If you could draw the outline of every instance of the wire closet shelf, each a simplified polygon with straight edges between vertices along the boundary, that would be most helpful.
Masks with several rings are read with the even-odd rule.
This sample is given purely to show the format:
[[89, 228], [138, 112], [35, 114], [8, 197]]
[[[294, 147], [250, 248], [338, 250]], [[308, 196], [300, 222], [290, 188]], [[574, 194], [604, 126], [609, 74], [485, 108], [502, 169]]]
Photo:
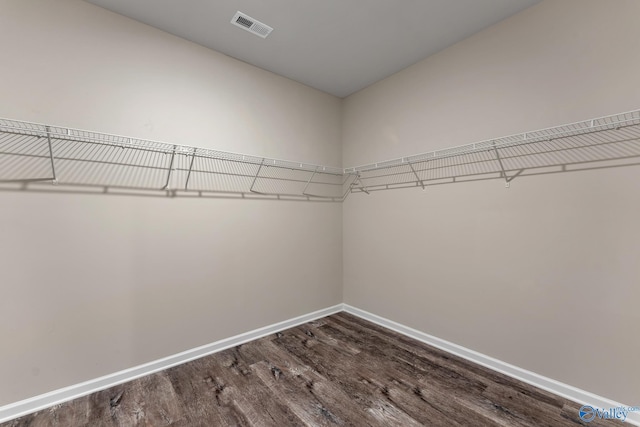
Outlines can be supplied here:
[[507, 188], [514, 178], [521, 176], [620, 166], [636, 165], [640, 152], [640, 110], [563, 125], [346, 169], [232, 153], [203, 148], [165, 143], [94, 132], [0, 118], [0, 184], [25, 189], [35, 187], [41, 189], [43, 183], [54, 183], [49, 189], [69, 188], [105, 192], [138, 191], [151, 192], [169, 196], [218, 196], [326, 201], [341, 202], [350, 194], [398, 188], [414, 187], [489, 179], [503, 179]]
[[518, 176], [536, 175], [621, 166], [637, 165], [637, 159], [640, 155], [640, 110], [603, 117], [469, 144], [345, 169], [345, 173], [357, 175], [356, 184], [352, 187], [352, 192], [364, 192], [417, 186], [423, 189], [428, 185], [432, 185], [491, 179], [504, 179], [506, 188]]
[[26, 186], [46, 182], [56, 184], [56, 188], [71, 187], [109, 192], [133, 191], [154, 192], [167, 196], [186, 195], [221, 195], [260, 198], [274, 198], [328, 201], [343, 201], [356, 177], [339, 168], [246, 155], [190, 146], [171, 144], [108, 134], [5, 119], [0, 119], [0, 183]]

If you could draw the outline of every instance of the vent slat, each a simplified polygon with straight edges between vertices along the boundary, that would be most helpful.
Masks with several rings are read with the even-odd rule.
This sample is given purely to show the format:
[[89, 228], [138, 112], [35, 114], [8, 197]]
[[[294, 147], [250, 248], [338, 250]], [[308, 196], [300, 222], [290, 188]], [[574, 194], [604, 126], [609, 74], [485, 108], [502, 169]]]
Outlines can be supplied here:
[[252, 28], [251, 27], [254, 23], [254, 22], [247, 19], [242, 16], [238, 16], [238, 17], [235, 22], [248, 28]]

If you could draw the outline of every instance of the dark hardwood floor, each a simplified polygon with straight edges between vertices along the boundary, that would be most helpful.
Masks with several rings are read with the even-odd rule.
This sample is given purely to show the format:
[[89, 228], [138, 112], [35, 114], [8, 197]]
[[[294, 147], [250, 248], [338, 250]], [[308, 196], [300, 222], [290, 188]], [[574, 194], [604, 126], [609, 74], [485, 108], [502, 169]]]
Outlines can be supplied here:
[[580, 405], [523, 383], [345, 313], [340, 313], [173, 368], [5, 423], [0, 426], [240, 426], [531, 426], [615, 425], [598, 419], [588, 423], [581, 422], [578, 415]]

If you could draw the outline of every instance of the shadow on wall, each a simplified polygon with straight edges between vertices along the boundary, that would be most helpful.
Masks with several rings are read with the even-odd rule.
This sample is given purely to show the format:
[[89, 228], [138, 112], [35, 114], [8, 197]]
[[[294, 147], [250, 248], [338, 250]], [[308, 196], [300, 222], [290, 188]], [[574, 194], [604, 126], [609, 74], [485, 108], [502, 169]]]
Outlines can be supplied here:
[[386, 184], [381, 186], [367, 187], [363, 181], [357, 180], [343, 197], [333, 198], [325, 198], [289, 195], [250, 193], [252, 192], [219, 192], [197, 191], [163, 190], [86, 185], [55, 185], [50, 182], [35, 182], [7, 183], [0, 182], [0, 191], [40, 193], [50, 194], [54, 193], [67, 194], [124, 196], [135, 197], [220, 199], [243, 200], [268, 200], [325, 203], [338, 203], [344, 201], [350, 193], [363, 193], [370, 194], [371, 192], [413, 187], [426, 189], [427, 186], [490, 180], [505, 180], [505, 187], [510, 187], [511, 181], [517, 178], [563, 173], [636, 166], [640, 166], [639, 156], [629, 156], [611, 160], [594, 161], [582, 163], [564, 164], [553, 166], [543, 166], [535, 168], [523, 169], [501, 173], [491, 173], [469, 174], [438, 179], [408, 182], [399, 184]]
[[248, 200], [264, 200], [325, 203], [340, 203], [344, 198], [324, 198], [309, 196], [304, 196], [234, 192], [183, 191], [177, 190], [157, 190], [141, 188], [111, 187], [107, 186], [56, 184], [49, 182], [18, 182], [9, 183], [0, 181], [0, 192], [23, 192], [47, 194], [69, 194], [86, 195], [142, 197], [163, 198], [182, 198]]

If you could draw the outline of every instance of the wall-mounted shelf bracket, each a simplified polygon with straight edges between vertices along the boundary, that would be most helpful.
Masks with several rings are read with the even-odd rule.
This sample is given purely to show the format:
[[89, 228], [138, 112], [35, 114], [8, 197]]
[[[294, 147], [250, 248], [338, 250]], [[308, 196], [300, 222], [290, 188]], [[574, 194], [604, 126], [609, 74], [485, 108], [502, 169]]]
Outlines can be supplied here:
[[51, 163], [52, 175], [52, 184], [57, 185], [58, 181], [57, 180], [55, 167], [55, 163], [51, 139], [51, 130], [49, 126], [46, 127], [47, 134], [47, 138], [49, 154]]
[[358, 173], [355, 181], [354, 182], [354, 183], [357, 182], [360, 184], [360, 190], [364, 192], [369, 195], [370, 195], [370, 193], [366, 187], [364, 185], [361, 180], [360, 174]]
[[347, 187], [345, 192], [342, 194], [341, 201], [344, 201], [352, 191], [354, 186], [357, 179], [357, 175], [352, 173], [347, 173], [346, 171], [344, 172], [345, 178], [342, 184], [344, 189], [344, 185], [348, 183], [351, 178], [351, 181]]
[[[496, 146], [495, 141], [491, 143], [496, 156], [496, 160], [498, 161], [501, 171], [501, 173], [505, 180], [505, 186], [506, 188], [510, 188], [510, 182], [518, 175], [515, 175], [511, 177], [508, 176], [504, 167], [504, 165], [501, 158]], [[526, 138], [526, 133], [525, 135], [525, 140]]]
[[169, 166], [165, 185], [161, 188], [161, 190], [165, 190], [168, 188], [170, 181], [174, 163], [177, 146], [175, 144], [171, 153], [171, 157]]
[[420, 184], [423, 190], [425, 190], [425, 185], [423, 181], [424, 180], [421, 180], [414, 168], [411, 162], [408, 162], [408, 164], [416, 178], [418, 183]]
[[302, 192], [303, 195], [308, 196], [313, 196], [312, 194], [308, 194], [306, 191], [316, 174], [318, 170], [318, 167], [316, 167], [313, 172], [306, 184]]
[[191, 176], [191, 173], [193, 169], [193, 165], [195, 160], [197, 148], [193, 148], [193, 152], [191, 158], [189, 166], [189, 168], [185, 182], [185, 191], [189, 190], [188, 189], [188, 186], [189, 180]]
[[264, 159], [263, 159], [260, 164], [259, 167], [250, 187], [250, 192], [258, 194], [264, 194], [253, 189], [258, 178], [261, 170], [264, 164]]

